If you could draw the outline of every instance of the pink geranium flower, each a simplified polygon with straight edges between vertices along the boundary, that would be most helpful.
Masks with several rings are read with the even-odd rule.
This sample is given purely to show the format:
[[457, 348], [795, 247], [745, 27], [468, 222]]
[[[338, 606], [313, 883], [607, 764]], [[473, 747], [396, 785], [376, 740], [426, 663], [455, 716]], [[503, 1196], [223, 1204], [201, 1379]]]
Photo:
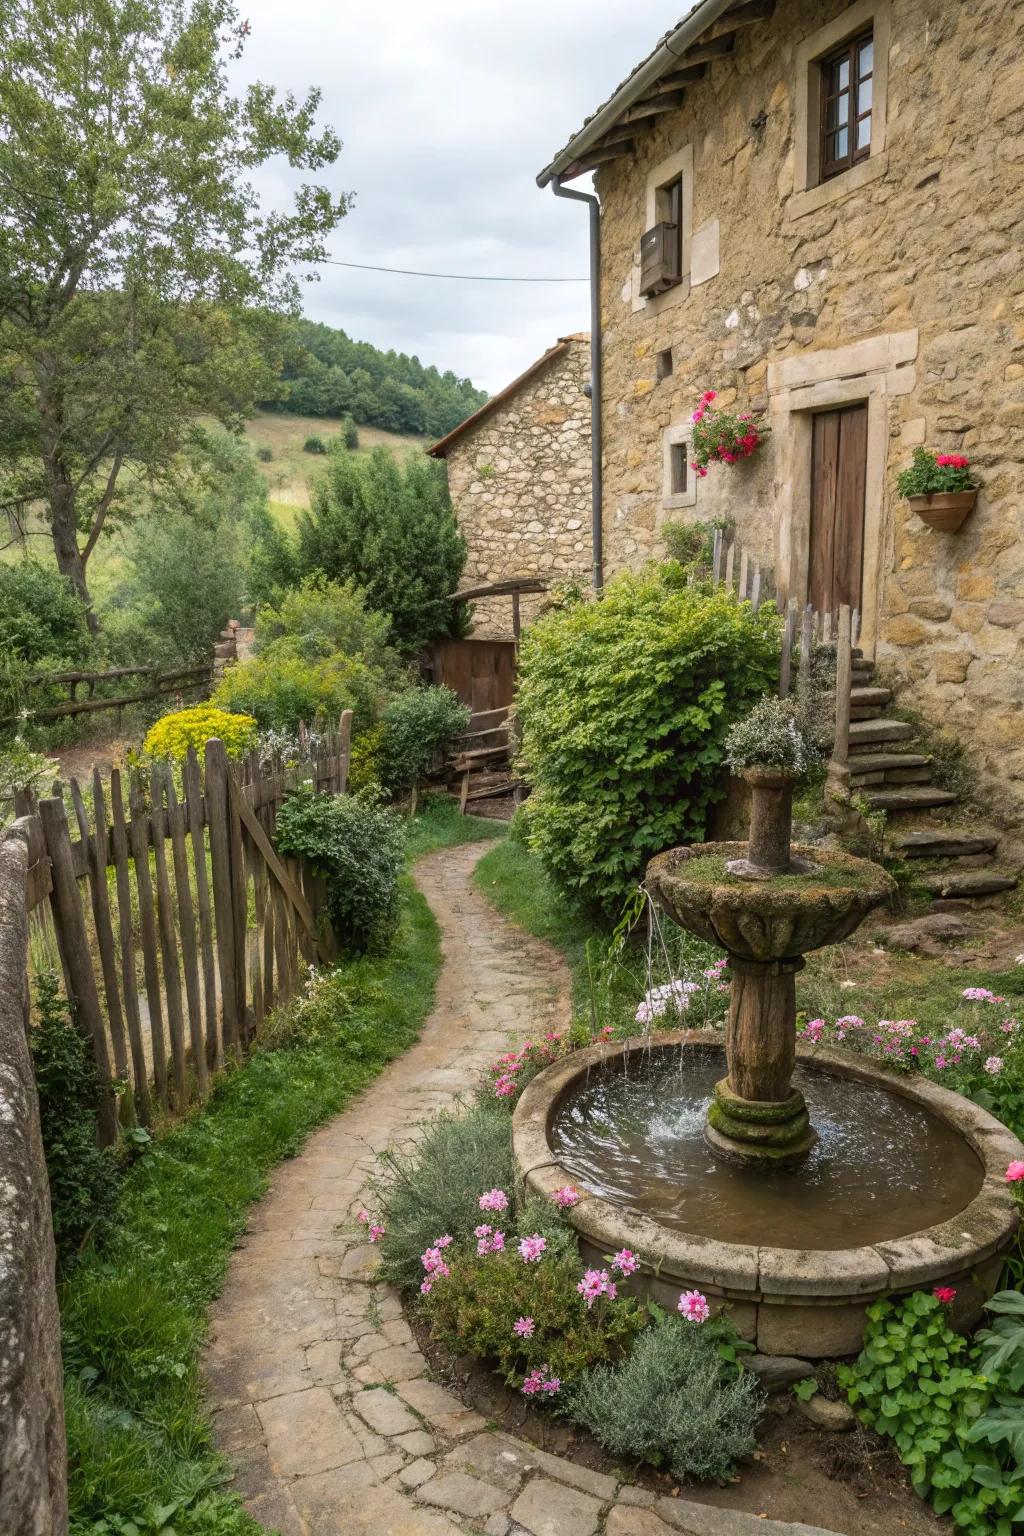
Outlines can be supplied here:
[[612, 1269], [622, 1276], [626, 1277], [635, 1273], [639, 1266], [639, 1260], [636, 1254], [628, 1248], [624, 1248], [613, 1255], [610, 1261]]
[[955, 1288], [945, 1286], [933, 1287], [933, 1295], [941, 1304], [946, 1305], [950, 1304], [955, 1300], [957, 1293]]
[[370, 1224], [368, 1232], [368, 1241], [372, 1244], [378, 1243], [385, 1234], [385, 1229], [382, 1225], [376, 1224]]
[[480, 1209], [485, 1211], [502, 1212], [507, 1211], [509, 1203], [508, 1198], [504, 1191], [498, 1188], [493, 1188], [480, 1196], [478, 1203]]
[[520, 1239], [518, 1246], [518, 1251], [524, 1262], [539, 1262], [547, 1247], [546, 1241], [539, 1233]]
[[1007, 1182], [1019, 1182], [1024, 1180], [1024, 1161], [1018, 1160], [1011, 1162], [1008, 1166], [1006, 1171], [1005, 1178]]
[[617, 1287], [611, 1279], [608, 1270], [586, 1270], [583, 1279], [576, 1285], [576, 1290], [584, 1298], [588, 1311], [598, 1299], [603, 1296], [612, 1301], [617, 1297]]
[[531, 1338], [535, 1331], [535, 1324], [534, 1319], [530, 1316], [520, 1316], [513, 1325], [513, 1331], [519, 1338]]
[[545, 1365], [534, 1368], [524, 1380], [521, 1390], [524, 1394], [530, 1396], [542, 1393], [554, 1396], [560, 1389], [560, 1379], [556, 1377], [546, 1380], [549, 1366]]
[[968, 987], [963, 990], [962, 995], [964, 999], [972, 1001], [996, 1001], [995, 994], [987, 989], [979, 987]]
[[579, 1203], [581, 1197], [579, 1191], [573, 1186], [564, 1186], [553, 1192], [551, 1199], [559, 1208], [564, 1209], [572, 1208]]
[[985, 1071], [991, 1075], [997, 1075], [1002, 1071], [1003, 1065], [1003, 1058], [994, 1055], [987, 1058], [984, 1064]]
[[710, 1318], [710, 1308], [706, 1298], [703, 1294], [695, 1290], [681, 1292], [677, 1306], [680, 1313], [686, 1320], [697, 1323], [702, 1323]]

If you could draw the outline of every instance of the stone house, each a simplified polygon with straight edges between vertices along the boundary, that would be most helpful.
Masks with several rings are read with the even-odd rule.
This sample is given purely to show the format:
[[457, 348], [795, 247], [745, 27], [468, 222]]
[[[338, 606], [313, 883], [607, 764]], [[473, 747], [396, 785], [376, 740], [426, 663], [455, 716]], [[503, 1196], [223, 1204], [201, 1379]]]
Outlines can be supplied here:
[[[446, 461], [451, 499], [469, 551], [462, 584], [467, 588], [518, 577], [590, 580], [591, 447], [590, 410], [585, 392], [590, 380], [590, 338], [584, 334], [563, 337], [502, 391], [427, 451]], [[474, 605], [474, 638], [512, 639], [511, 606], [508, 597], [479, 599]], [[528, 623], [544, 600], [542, 595], [522, 596], [522, 623]]]
[[[537, 178], [553, 188], [593, 170], [600, 207], [604, 547], [608, 574], [659, 553], [665, 520], [729, 519], [746, 548], [771, 565], [779, 592], [827, 609], [845, 600], [860, 608], [865, 655], [898, 682], [900, 699], [968, 744], [1004, 826], [1024, 827], [1024, 233], [1024, 4], [1004, 0], [699, 0]], [[967, 454], [984, 481], [977, 505], [959, 533], [929, 530], [897, 495], [895, 479], [917, 445]], [[690, 466], [691, 416], [703, 390], [716, 389], [720, 404], [751, 411], [772, 430], [752, 459], [695, 477]], [[811, 554], [824, 543], [844, 552], [818, 570]]]

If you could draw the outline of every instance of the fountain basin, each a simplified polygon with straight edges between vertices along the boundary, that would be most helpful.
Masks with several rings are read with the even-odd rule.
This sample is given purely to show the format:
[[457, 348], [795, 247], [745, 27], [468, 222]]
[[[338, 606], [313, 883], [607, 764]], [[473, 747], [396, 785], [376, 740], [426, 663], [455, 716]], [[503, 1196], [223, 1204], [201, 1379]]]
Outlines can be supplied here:
[[740, 842], [717, 842], [672, 849], [654, 858], [647, 867], [645, 882], [652, 896], [676, 923], [735, 956], [758, 963], [801, 956], [814, 949], [840, 942], [854, 932], [869, 912], [889, 899], [896, 889], [891, 877], [879, 866], [841, 851], [807, 846], [794, 847], [793, 854], [814, 866], [815, 873], [778, 876], [759, 884], [727, 873], [725, 863], [745, 858], [748, 844]]
[[[611, 1253], [626, 1246], [638, 1253], [642, 1266], [629, 1285], [671, 1310], [683, 1289], [699, 1288], [716, 1310], [727, 1310], [741, 1334], [764, 1353], [826, 1358], [855, 1353], [861, 1344], [867, 1308], [881, 1297], [948, 1284], [958, 1291], [951, 1313], [956, 1326], [971, 1326], [997, 1285], [1004, 1255], [1016, 1237], [1020, 1214], [1005, 1180], [1006, 1165], [1024, 1155], [1018, 1138], [976, 1105], [922, 1078], [895, 1077], [856, 1055], [799, 1047], [797, 1074], [822, 1130], [822, 1148], [805, 1168], [771, 1175], [734, 1169], [709, 1157], [700, 1135], [709, 1088], [724, 1066], [721, 1044], [705, 1032], [681, 1031], [660, 1036], [653, 1047], [640, 1042], [589, 1047], [551, 1066], [527, 1085], [514, 1113], [513, 1134], [517, 1165], [530, 1191], [546, 1196], [566, 1184], [575, 1184], [584, 1198], [565, 1215], [576, 1231], [584, 1261], [602, 1268]], [[918, 1184], [892, 1195], [892, 1144], [915, 1149]], [[612, 1152], [610, 1171], [588, 1155], [588, 1124]], [[623, 1082], [635, 1082], [636, 1115], [615, 1120]], [[881, 1171], [876, 1209], [873, 1188], [857, 1193], [873, 1158]], [[667, 1122], [651, 1138], [652, 1104]], [[673, 1206], [673, 1180], [684, 1193]], [[639, 1150], [618, 1156], [631, 1139]]]

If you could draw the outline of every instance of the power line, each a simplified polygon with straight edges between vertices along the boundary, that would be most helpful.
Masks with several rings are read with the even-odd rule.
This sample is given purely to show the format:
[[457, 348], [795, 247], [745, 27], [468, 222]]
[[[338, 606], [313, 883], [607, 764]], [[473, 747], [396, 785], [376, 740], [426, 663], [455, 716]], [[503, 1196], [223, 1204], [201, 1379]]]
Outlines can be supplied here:
[[422, 271], [409, 269], [395, 269], [387, 267], [338, 260], [330, 258], [322, 258], [322, 263], [348, 268], [391, 274], [464, 281], [479, 281], [517, 283], [588, 283], [590, 278], [561, 277], [499, 276], [484, 274], [460, 274]]

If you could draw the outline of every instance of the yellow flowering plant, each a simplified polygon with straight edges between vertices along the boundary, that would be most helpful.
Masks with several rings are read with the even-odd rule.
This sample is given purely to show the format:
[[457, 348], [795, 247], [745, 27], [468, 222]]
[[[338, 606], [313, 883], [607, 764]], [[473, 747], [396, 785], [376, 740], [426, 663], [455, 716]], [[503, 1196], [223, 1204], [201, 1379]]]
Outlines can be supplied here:
[[144, 752], [150, 757], [179, 762], [183, 761], [191, 745], [201, 757], [207, 740], [216, 737], [223, 741], [228, 757], [239, 758], [254, 745], [256, 734], [256, 721], [251, 715], [226, 711], [208, 703], [166, 714], [151, 727], [144, 740]]

